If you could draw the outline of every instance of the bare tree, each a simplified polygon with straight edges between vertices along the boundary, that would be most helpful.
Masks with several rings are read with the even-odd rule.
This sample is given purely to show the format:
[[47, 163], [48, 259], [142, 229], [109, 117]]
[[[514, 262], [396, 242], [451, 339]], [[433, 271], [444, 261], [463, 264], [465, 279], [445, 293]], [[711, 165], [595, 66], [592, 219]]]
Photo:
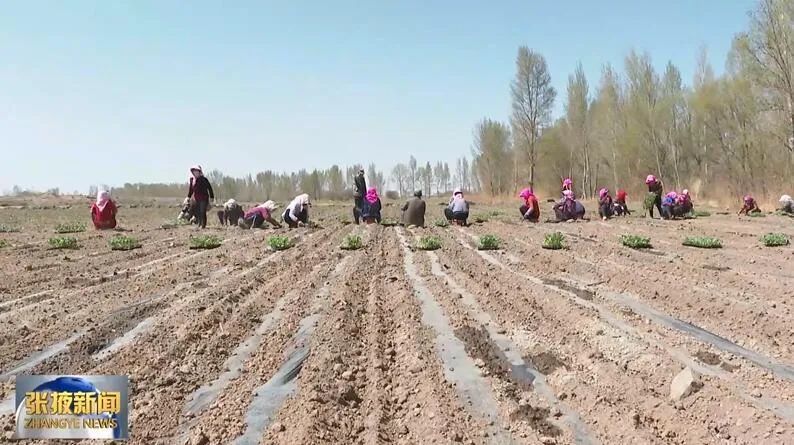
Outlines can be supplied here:
[[551, 77], [544, 57], [524, 46], [520, 46], [516, 61], [516, 75], [511, 85], [512, 101], [512, 122], [515, 149], [513, 187], [518, 184], [518, 154], [523, 153], [529, 164], [529, 184], [534, 186], [537, 157], [537, 142], [540, 136], [541, 127], [550, 122], [552, 109], [556, 95], [556, 91], [551, 84]]
[[402, 197], [406, 195], [406, 189], [408, 185], [408, 181], [410, 176], [410, 172], [408, 168], [405, 164], [400, 163], [394, 166], [392, 170], [391, 177], [392, 181], [397, 185], [400, 196]]

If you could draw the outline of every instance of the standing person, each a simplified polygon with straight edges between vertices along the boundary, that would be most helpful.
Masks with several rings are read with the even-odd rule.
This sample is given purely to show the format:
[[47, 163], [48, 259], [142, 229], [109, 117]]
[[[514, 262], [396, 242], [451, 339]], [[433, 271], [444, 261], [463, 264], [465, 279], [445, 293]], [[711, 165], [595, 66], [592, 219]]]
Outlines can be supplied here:
[[599, 192], [599, 215], [601, 216], [602, 220], [606, 220], [614, 215], [614, 211], [613, 200], [607, 188], [602, 188]]
[[754, 213], [760, 213], [761, 211], [756, 201], [752, 196], [748, 194], [743, 197], [743, 206], [739, 211], [738, 215]]
[[364, 169], [360, 169], [357, 175], [354, 180], [354, 207], [353, 212], [354, 216], [355, 224], [359, 224], [360, 222], [362, 207], [364, 204], [364, 197], [367, 190]]
[[382, 204], [375, 187], [368, 189], [362, 204], [361, 211], [361, 216], [365, 223], [370, 223], [374, 222], [381, 223], [381, 216]]
[[619, 189], [616, 195], [614, 206], [614, 211], [616, 215], [620, 216], [627, 215], [631, 215], [626, 202], [627, 194], [624, 189]]
[[454, 192], [447, 207], [444, 211], [445, 216], [449, 222], [457, 222], [458, 224], [467, 225], [467, 221], [469, 214], [469, 204], [466, 200], [461, 189], [457, 188]]
[[311, 205], [309, 194], [301, 194], [292, 200], [286, 209], [282, 216], [285, 223], [291, 228], [296, 228], [300, 226], [308, 225], [308, 210]]
[[218, 218], [221, 225], [229, 225], [236, 224], [239, 219], [243, 217], [245, 212], [243, 211], [242, 206], [233, 199], [229, 199], [224, 205], [223, 210], [219, 210], [217, 213]]
[[91, 207], [91, 215], [92, 221], [96, 229], [102, 230], [115, 228], [117, 223], [116, 220], [117, 208], [115, 204], [111, 199], [109, 191], [100, 190], [97, 194], [96, 202], [93, 203]]
[[283, 226], [275, 220], [271, 214], [279, 207], [274, 201], [269, 200], [264, 203], [249, 209], [237, 222], [239, 227], [244, 229], [263, 228], [264, 223], [267, 222], [276, 228], [280, 228]]
[[787, 195], [782, 195], [779, 200], [780, 207], [778, 210], [784, 213], [789, 215], [794, 214], [794, 201], [791, 196]]
[[520, 206], [519, 210], [523, 219], [530, 221], [535, 223], [539, 221], [540, 213], [539, 205], [531, 187], [529, 187], [524, 189], [520, 192], [519, 197], [524, 199], [524, 204]]
[[208, 180], [203, 174], [202, 169], [200, 165], [196, 165], [190, 168], [192, 176], [190, 179], [188, 198], [192, 197], [195, 202], [194, 214], [196, 218], [196, 222], [201, 229], [205, 228], [207, 223], [207, 212], [210, 204], [210, 200], [214, 200], [214, 193], [211, 185]]
[[408, 200], [402, 207], [402, 223], [407, 226], [424, 227], [424, 223], [426, 208], [426, 204], [422, 197], [422, 190], [418, 190], [414, 193], [414, 197]]
[[655, 206], [658, 210], [661, 217], [662, 215], [662, 204], [663, 184], [653, 174], [647, 176], [645, 182], [648, 187], [648, 195], [645, 202], [645, 207], [648, 211], [651, 218], [654, 218], [653, 209]]

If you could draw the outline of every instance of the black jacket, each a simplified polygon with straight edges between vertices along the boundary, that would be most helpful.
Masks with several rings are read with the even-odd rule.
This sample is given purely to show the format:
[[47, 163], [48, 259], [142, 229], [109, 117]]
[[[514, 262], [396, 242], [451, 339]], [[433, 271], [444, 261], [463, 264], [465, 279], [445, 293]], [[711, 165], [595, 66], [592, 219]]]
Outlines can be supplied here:
[[200, 176], [197, 178], [191, 178], [191, 180], [188, 194], [188, 198], [194, 197], [198, 201], [210, 199], [214, 200], [214, 193], [210, 183], [205, 176]]
[[354, 192], [354, 197], [360, 198], [364, 196], [366, 192], [366, 182], [364, 176], [356, 176], [354, 182], [355, 187]]

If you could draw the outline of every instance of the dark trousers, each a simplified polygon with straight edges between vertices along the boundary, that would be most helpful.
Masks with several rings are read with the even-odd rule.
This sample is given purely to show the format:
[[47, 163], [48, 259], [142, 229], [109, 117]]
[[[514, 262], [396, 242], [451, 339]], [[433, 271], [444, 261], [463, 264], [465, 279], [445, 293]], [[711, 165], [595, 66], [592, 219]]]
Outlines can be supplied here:
[[469, 216], [469, 212], [452, 212], [452, 210], [447, 207], [444, 211], [445, 216], [448, 221], [456, 220], [458, 221], [462, 221], [465, 226], [466, 223]]
[[673, 213], [672, 206], [661, 205], [661, 210], [660, 212], [663, 219], [670, 219], [673, 217]]
[[527, 218], [526, 213], [529, 209], [529, 207], [525, 205], [521, 205], [519, 209], [522, 218], [532, 222], [538, 222], [539, 217], [540, 216], [536, 214], [540, 212], [535, 212], [535, 214], [531, 214]]
[[657, 208], [659, 213], [661, 217], [664, 217], [664, 214], [661, 203], [662, 202], [661, 195], [656, 195], [653, 204], [649, 210], [650, 216], [652, 219], [654, 215], [653, 209], [655, 205], [656, 209]]
[[363, 207], [363, 197], [355, 197], [354, 200], [354, 204], [353, 213], [355, 224], [360, 224], [362, 205]]
[[297, 220], [293, 220], [288, 209], [283, 215], [284, 222], [288, 225], [289, 228], [298, 228], [298, 222], [301, 222], [307, 225], [308, 221], [308, 211], [304, 210], [297, 215]]
[[627, 206], [626, 205], [619, 202], [615, 202], [614, 205], [614, 213], [619, 216], [628, 215], [630, 215], [630, 211], [629, 211]]
[[599, 215], [602, 217], [606, 217], [608, 218], [613, 216], [614, 212], [613, 207], [612, 205], [608, 203], [604, 203], [599, 206]]
[[207, 223], [207, 213], [209, 206], [209, 200], [196, 200], [195, 210], [196, 222], [199, 227], [205, 228]]

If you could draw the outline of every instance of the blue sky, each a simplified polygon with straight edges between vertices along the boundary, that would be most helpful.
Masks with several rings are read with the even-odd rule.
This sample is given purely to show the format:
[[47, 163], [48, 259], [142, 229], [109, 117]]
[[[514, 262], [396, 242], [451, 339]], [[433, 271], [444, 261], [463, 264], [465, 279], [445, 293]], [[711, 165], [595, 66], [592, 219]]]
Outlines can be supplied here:
[[754, 7], [755, 0], [637, 0], [433, 1], [311, 2], [101, 1], [28, 1], [5, 2], [0, 19], [0, 192], [17, 185], [25, 188], [87, 191], [90, 184], [187, 180], [189, 165], [196, 163], [237, 175], [269, 169], [288, 170], [374, 162], [384, 171], [413, 154], [421, 161], [452, 160], [470, 152], [472, 128], [481, 117], [506, 120], [510, 112], [509, 90], [517, 47], [523, 44], [544, 54], [558, 92], [557, 114], [562, 114], [567, 76], [581, 60], [592, 87], [596, 85], [604, 62], [620, 67], [629, 50], [648, 51], [659, 69], [672, 59], [689, 83], [700, 47], [705, 46], [716, 71], [721, 72], [733, 35], [747, 28], [747, 12]]

